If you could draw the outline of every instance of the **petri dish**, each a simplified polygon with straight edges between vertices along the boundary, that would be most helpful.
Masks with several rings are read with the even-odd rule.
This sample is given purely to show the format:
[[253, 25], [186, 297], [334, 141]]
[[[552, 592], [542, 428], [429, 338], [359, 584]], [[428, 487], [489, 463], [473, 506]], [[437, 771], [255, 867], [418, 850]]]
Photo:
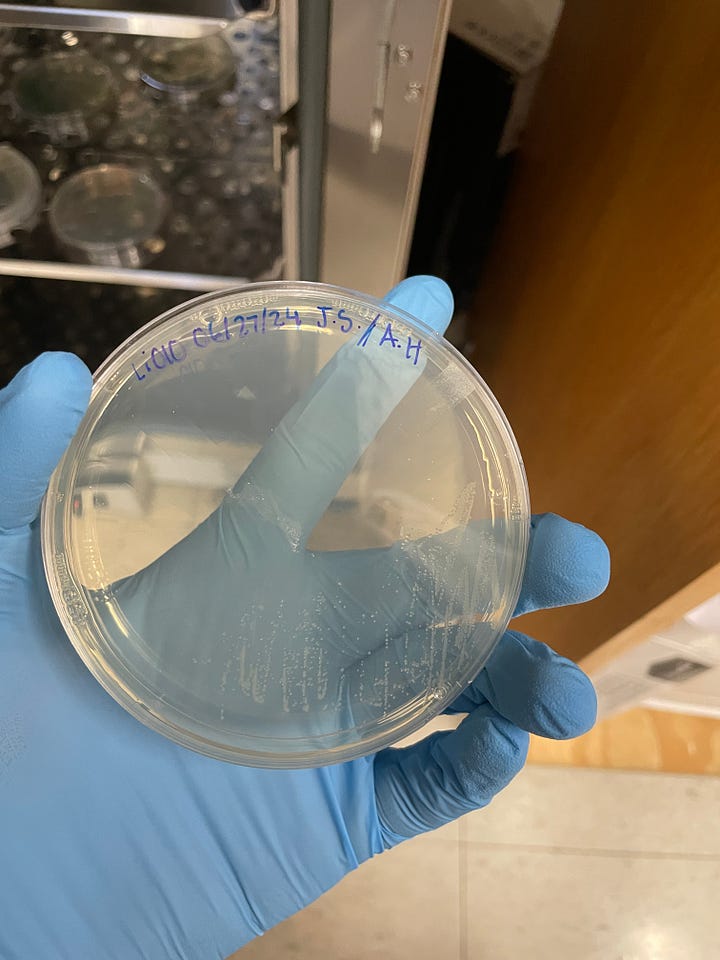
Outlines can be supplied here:
[[14, 242], [13, 231], [22, 229], [29, 230], [35, 226], [42, 202], [42, 188], [38, 172], [30, 160], [23, 154], [8, 144], [0, 144], [0, 248], [7, 247]]
[[122, 344], [97, 371], [88, 412], [48, 487], [42, 515], [43, 557], [52, 599], [73, 646], [95, 677], [135, 718], [186, 747], [221, 760], [273, 768], [317, 766], [367, 755], [418, 730], [458, 696], [486, 662], [516, 605], [527, 552], [530, 512], [523, 464], [509, 425], [485, 383], [457, 351], [416, 317], [355, 291], [314, 283], [266, 282], [206, 295], [161, 315]]
[[154, 90], [179, 99], [193, 99], [202, 94], [213, 92], [221, 93], [233, 82], [235, 74], [235, 62], [231, 48], [221, 35], [193, 39], [160, 38], [150, 41], [144, 46], [140, 74], [143, 81]]
[[14, 77], [12, 94], [17, 112], [35, 129], [43, 133], [54, 143], [82, 143], [91, 138], [94, 119], [104, 111], [113, 107], [114, 93], [111, 71], [106, 66], [83, 51], [51, 53], [29, 61]]
[[97, 265], [128, 267], [142, 266], [152, 258], [157, 236], [167, 211], [167, 200], [162, 190], [145, 170], [122, 164], [101, 164], [80, 171], [63, 182], [55, 194], [49, 206], [49, 222], [54, 235], [72, 259]]

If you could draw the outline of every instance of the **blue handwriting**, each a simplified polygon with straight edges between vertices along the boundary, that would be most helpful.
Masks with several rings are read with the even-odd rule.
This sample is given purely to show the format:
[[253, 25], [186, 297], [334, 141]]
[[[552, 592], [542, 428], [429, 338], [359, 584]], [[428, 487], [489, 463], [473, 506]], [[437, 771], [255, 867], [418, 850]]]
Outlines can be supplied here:
[[[177, 364], [182, 364], [192, 352], [206, 350], [216, 344], [239, 340], [252, 335], [264, 335], [270, 330], [288, 326], [299, 328], [304, 324], [298, 310], [287, 306], [284, 310], [265, 308], [254, 313], [240, 314], [212, 319], [194, 327], [186, 339], [169, 339], [166, 343], [154, 346], [148, 351], [142, 350], [138, 362], [132, 364], [135, 377], [140, 381]], [[383, 320], [379, 313], [365, 326], [344, 309], [326, 305], [318, 305], [315, 325], [320, 329], [334, 328], [347, 335], [355, 329], [359, 334], [356, 346], [364, 348], [375, 338], [377, 347], [404, 350], [404, 358], [417, 366], [423, 341], [393, 331], [392, 321]]]

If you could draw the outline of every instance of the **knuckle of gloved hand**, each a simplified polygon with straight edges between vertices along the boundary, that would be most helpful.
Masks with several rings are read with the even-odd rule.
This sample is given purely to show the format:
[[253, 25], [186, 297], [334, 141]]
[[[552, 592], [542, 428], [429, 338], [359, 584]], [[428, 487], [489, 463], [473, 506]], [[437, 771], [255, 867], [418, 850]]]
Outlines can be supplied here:
[[530, 738], [527, 733], [501, 717], [477, 716], [471, 713], [451, 737], [438, 741], [434, 746], [435, 759], [443, 769], [445, 777], [445, 790], [459, 806], [468, 811], [484, 806], [518, 774], [526, 762]]

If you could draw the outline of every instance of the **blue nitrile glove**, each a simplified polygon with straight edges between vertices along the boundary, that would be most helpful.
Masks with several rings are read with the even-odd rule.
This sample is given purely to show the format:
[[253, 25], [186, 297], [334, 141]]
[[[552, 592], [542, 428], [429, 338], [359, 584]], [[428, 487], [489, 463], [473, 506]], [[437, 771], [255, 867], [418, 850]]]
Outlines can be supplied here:
[[[316, 898], [362, 861], [396, 843], [488, 803], [524, 765], [528, 731], [559, 738], [575, 736], [592, 726], [596, 702], [590, 682], [573, 664], [526, 637], [508, 631], [483, 672], [453, 706], [467, 716], [455, 731], [439, 734], [408, 748], [316, 770], [266, 771], [213, 761], [176, 745], [136, 722], [101, 689], [73, 651], [52, 609], [42, 570], [36, 515], [47, 479], [80, 421], [89, 395], [91, 377], [77, 357], [50, 353], [23, 370], [0, 396], [0, 956], [4, 960], [92, 958], [99, 960], [220, 959]], [[519, 611], [584, 601], [602, 592], [608, 577], [608, 553], [597, 535], [553, 515], [535, 518]], [[402, 283], [392, 298], [440, 330], [446, 326], [452, 305], [443, 284], [423, 278]]]

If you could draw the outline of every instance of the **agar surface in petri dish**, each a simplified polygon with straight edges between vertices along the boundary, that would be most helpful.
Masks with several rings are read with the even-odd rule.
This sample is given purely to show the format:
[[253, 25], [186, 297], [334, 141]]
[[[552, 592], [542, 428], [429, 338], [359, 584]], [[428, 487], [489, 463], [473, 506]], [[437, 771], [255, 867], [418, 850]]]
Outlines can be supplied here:
[[481, 669], [512, 614], [519, 593], [529, 531], [529, 503], [522, 462], [509, 426], [487, 387], [461, 355], [418, 319], [371, 297], [327, 285], [291, 282], [258, 284], [201, 297], [156, 319], [120, 347], [98, 371], [88, 413], [51, 482], [43, 510], [43, 551], [52, 596], [70, 640], [95, 677], [135, 717], [187, 747], [217, 758], [266, 767], [316, 766], [368, 754], [413, 732], [446, 707]]

